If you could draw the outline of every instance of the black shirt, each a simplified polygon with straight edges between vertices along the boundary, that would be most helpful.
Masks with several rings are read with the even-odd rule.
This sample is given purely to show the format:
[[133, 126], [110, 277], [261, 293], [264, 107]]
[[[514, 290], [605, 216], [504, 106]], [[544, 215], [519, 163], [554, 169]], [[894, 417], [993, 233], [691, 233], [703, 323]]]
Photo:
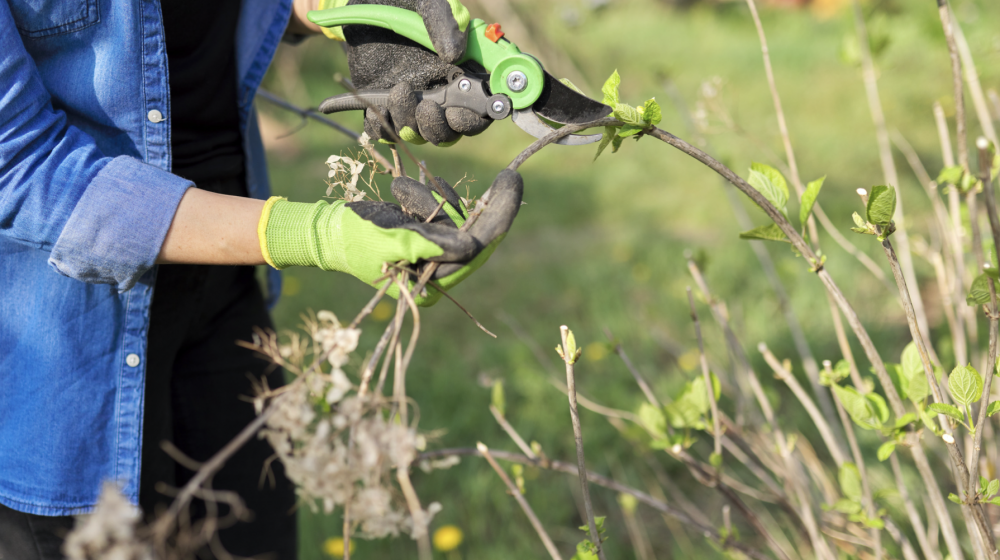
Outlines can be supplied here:
[[170, 118], [172, 140], [173, 172], [196, 183], [199, 187], [208, 186], [210, 181], [241, 176], [244, 170], [244, 158], [238, 118], [235, 39], [240, 0], [164, 0], [161, 4], [169, 67], [169, 82], [171, 99]]

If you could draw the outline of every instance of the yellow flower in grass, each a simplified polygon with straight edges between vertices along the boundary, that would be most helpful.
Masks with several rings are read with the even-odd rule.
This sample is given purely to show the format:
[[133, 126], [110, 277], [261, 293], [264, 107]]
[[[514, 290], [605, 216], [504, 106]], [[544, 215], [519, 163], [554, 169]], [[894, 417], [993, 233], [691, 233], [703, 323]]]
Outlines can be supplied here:
[[371, 317], [374, 321], [383, 322], [391, 318], [395, 310], [393, 305], [388, 302], [383, 300], [378, 303], [372, 312]]
[[453, 525], [445, 525], [436, 530], [433, 535], [433, 545], [438, 551], [447, 552], [451, 551], [459, 547], [463, 540], [463, 533], [459, 528]]
[[[342, 537], [331, 537], [326, 540], [323, 545], [323, 551], [328, 555], [337, 558], [343, 558], [345, 550], [344, 545], [344, 541]], [[353, 554], [355, 547], [355, 542], [351, 539], [349, 542], [349, 551]]]

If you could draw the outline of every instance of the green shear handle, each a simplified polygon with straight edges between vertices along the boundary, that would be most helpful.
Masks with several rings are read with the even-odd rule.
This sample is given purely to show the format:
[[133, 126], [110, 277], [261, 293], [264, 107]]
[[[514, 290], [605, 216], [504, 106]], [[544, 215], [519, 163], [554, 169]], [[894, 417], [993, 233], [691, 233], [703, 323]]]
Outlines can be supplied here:
[[[483, 66], [490, 74], [490, 88], [493, 94], [503, 94], [509, 96], [513, 109], [525, 109], [535, 103], [542, 94], [545, 84], [545, 73], [540, 63], [532, 56], [521, 52], [515, 44], [501, 37], [494, 40], [487, 36], [487, 25], [482, 19], [473, 19], [470, 23], [466, 52], [457, 64], [473, 60]], [[309, 12], [307, 16], [310, 21], [323, 27], [332, 27], [355, 24], [376, 26], [390, 30], [413, 41], [430, 50], [435, 51], [420, 14], [405, 9], [375, 5], [354, 5]]]

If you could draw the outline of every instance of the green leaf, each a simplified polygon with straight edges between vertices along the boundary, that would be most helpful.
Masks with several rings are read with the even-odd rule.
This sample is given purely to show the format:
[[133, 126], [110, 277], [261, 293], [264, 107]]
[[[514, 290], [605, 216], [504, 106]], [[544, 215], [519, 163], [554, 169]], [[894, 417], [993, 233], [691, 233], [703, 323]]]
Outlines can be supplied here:
[[687, 383], [682, 393], [671, 403], [664, 407], [670, 425], [676, 428], [701, 428], [701, 419], [708, 406], [707, 399], [707, 393], [704, 388], [704, 382], [699, 378], [695, 381], [701, 381], [699, 394], [700, 398], [693, 394], [693, 383]]
[[781, 212], [787, 215], [787, 202], [789, 198], [789, 192], [785, 180], [777, 170], [763, 164], [753, 163], [749, 173], [748, 182]]
[[990, 418], [991, 417], [1000, 411], [1000, 401], [994, 401], [988, 404], [987, 413]]
[[839, 360], [837, 364], [833, 367], [829, 373], [825, 369], [820, 372], [820, 383], [824, 386], [832, 386], [848, 376], [850, 372], [849, 366], [845, 360]]
[[946, 167], [939, 173], [936, 182], [940, 184], [948, 183], [957, 185], [961, 179], [963, 172], [963, 168], [958, 165]]
[[691, 383], [689, 400], [698, 411], [703, 415], [707, 414], [710, 409], [709, 393], [703, 377], [696, 377]]
[[994, 497], [986, 501], [989, 503], [993, 505], [1000, 506], [1000, 496], [996, 497]]
[[799, 212], [800, 223], [804, 226], [811, 212], [825, 180], [826, 176], [822, 177], [809, 183], [808, 184], [805, 191], [802, 196], [800, 203], [800, 214]]
[[979, 491], [981, 494], [985, 494], [988, 488], [989, 481], [990, 480], [980, 474], [979, 479]]
[[929, 408], [925, 408], [918, 404], [917, 406], [920, 413], [921, 421], [930, 431], [939, 436], [943, 434], [943, 429], [938, 424], [934, 415], [930, 414]]
[[623, 138], [616, 136], [612, 139], [612, 153], [616, 153], [620, 148], [622, 144], [623, 140]]
[[949, 493], [948, 498], [952, 502], [957, 504], [962, 505], [962, 501], [960, 497], [957, 495], [953, 493]]
[[860, 501], [862, 494], [862, 487], [860, 474], [856, 465], [852, 462], [844, 462], [839, 470], [838, 478], [843, 495], [855, 501]]
[[619, 103], [613, 107], [615, 107], [613, 113], [614, 117], [626, 124], [629, 124], [639, 126], [640, 128], [645, 127], [646, 123], [642, 118], [642, 114], [638, 111], [636, 107], [623, 103]]
[[862, 506], [859, 502], [846, 498], [842, 498], [832, 505], [832, 509], [839, 512], [849, 515], [859, 514], [862, 510]]
[[619, 93], [618, 91], [621, 81], [617, 68], [610, 77], [606, 81], [602, 87], [603, 99], [604, 104], [614, 108], [619, 104]]
[[873, 405], [876, 414], [881, 423], [887, 422], [889, 418], [889, 409], [883, 397], [873, 392], [865, 394], [866, 399]]
[[766, 176], [774, 185], [785, 193], [785, 199], [787, 200], [789, 196], [789, 190], [786, 179], [784, 177], [777, 169], [769, 165], [757, 162], [753, 162], [751, 165], [751, 170], [756, 171]]
[[953, 400], [960, 406], [966, 406], [978, 401], [982, 397], [983, 383], [983, 379], [975, 368], [970, 365], [959, 366], [954, 369], [948, 379], [948, 388]]
[[[968, 305], [972, 306], [988, 304], [990, 300], [989, 283], [991, 280], [987, 274], [981, 274], [974, 279], [966, 300]], [[994, 280], [994, 289], [997, 285]]]
[[901, 385], [908, 398], [914, 402], [923, 400], [930, 394], [930, 390], [926, 377], [919, 351], [915, 343], [911, 341], [904, 349], [901, 358], [902, 373], [901, 378]]
[[709, 458], [709, 462], [712, 466], [717, 468], [722, 465], [723, 458], [721, 454], [713, 452]]
[[718, 377], [714, 372], [710, 372], [709, 374], [713, 390], [714, 400], [718, 401], [721, 397], [721, 383]]
[[596, 552], [592, 551], [594, 547], [590, 541], [585, 539], [585, 540], [578, 543], [576, 554], [570, 560], [599, 560]]
[[739, 237], [742, 239], [757, 240], [776, 241], [790, 243], [787, 237], [777, 224], [773, 224], [762, 226], [740, 233]]
[[879, 226], [885, 227], [889, 226], [892, 221], [896, 205], [896, 194], [894, 188], [888, 186], [880, 185], [872, 188], [866, 209], [867, 221]]
[[946, 415], [960, 422], [964, 422], [965, 420], [964, 414], [956, 407], [952, 405], [944, 403], [933, 403], [928, 406], [928, 410], [940, 414]]
[[962, 193], [966, 193], [979, 184], [979, 182], [973, 174], [966, 172], [962, 176], [960, 181], [958, 187]]
[[895, 450], [896, 446], [895, 442], [890, 441], [885, 443], [884, 443], [878, 448], [877, 453], [878, 461], [883, 462], [889, 458]]
[[904, 427], [918, 420], [917, 414], [912, 413], [907, 413], [896, 419], [895, 425], [895, 429], [899, 429]]
[[491, 403], [499, 412], [501, 416], [505, 416], [505, 396], [503, 382], [498, 380], [493, 383], [491, 394]]
[[559, 79], [559, 83], [560, 82], [576, 92], [582, 95], [586, 96], [582, 90], [574, 84], [567, 78]]
[[867, 399], [852, 387], [843, 387], [839, 385], [833, 385], [832, 389], [854, 422], [864, 429], [870, 430], [878, 428], [877, 419]]
[[883, 520], [879, 518], [872, 518], [864, 517], [861, 521], [864, 525], [870, 528], [883, 529], [885, 525]]
[[621, 138], [624, 138], [638, 134], [644, 131], [642, 127], [629, 124], [626, 124], [619, 129], [617, 136]]
[[863, 229], [866, 233], [867, 229], [867, 222], [856, 212], [852, 212], [852, 218], [857, 227]]
[[985, 494], [988, 498], [994, 495], [1000, 490], [1000, 480], [994, 479], [989, 481]]
[[638, 412], [638, 416], [641, 423], [644, 427], [659, 438], [666, 438], [666, 419], [661, 409], [649, 403], [645, 402], [640, 405]]
[[597, 152], [594, 159], [596, 160], [601, 154], [604, 150], [612, 141], [612, 139], [616, 137], [617, 132], [617, 128], [613, 126], [606, 126], [603, 134], [602, 139]]
[[655, 126], [662, 120], [662, 112], [661, 108], [654, 98], [653, 98], [646, 101], [643, 107], [643, 120], [650, 125]]

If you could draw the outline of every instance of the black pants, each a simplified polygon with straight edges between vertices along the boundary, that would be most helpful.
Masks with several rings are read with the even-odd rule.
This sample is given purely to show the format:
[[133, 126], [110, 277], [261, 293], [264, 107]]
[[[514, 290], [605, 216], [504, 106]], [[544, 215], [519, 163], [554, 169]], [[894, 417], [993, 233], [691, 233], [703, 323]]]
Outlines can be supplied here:
[[[256, 417], [249, 397], [253, 395], [252, 380], [266, 379], [271, 389], [283, 385], [282, 373], [251, 352], [234, 344], [238, 340], [251, 341], [254, 327], [271, 328], [271, 322], [252, 267], [165, 265], [159, 267], [151, 313], [147, 362], [140, 497], [140, 504], [148, 517], [169, 504], [172, 499], [156, 491], [159, 481], [176, 488], [184, 485], [194, 473], [179, 465], [162, 450], [160, 442], [167, 439], [189, 457], [201, 463], [211, 457]], [[267, 442], [254, 437], [213, 477], [213, 489], [237, 491], [253, 514], [252, 522], [241, 522], [220, 532], [221, 543], [232, 554], [245, 557], [263, 555], [278, 560], [296, 560], [296, 529], [294, 489], [278, 461], [270, 462], [270, 476], [262, 477], [264, 464], [273, 453]], [[73, 526], [73, 517], [46, 517], [17, 512], [0, 504], [0, 560], [55, 560], [63, 558], [60, 551], [63, 538]], [[204, 504], [196, 502], [192, 508], [194, 517], [204, 516]], [[224, 184], [210, 190], [233, 188], [233, 184]], [[219, 515], [228, 513], [224, 506]]]

